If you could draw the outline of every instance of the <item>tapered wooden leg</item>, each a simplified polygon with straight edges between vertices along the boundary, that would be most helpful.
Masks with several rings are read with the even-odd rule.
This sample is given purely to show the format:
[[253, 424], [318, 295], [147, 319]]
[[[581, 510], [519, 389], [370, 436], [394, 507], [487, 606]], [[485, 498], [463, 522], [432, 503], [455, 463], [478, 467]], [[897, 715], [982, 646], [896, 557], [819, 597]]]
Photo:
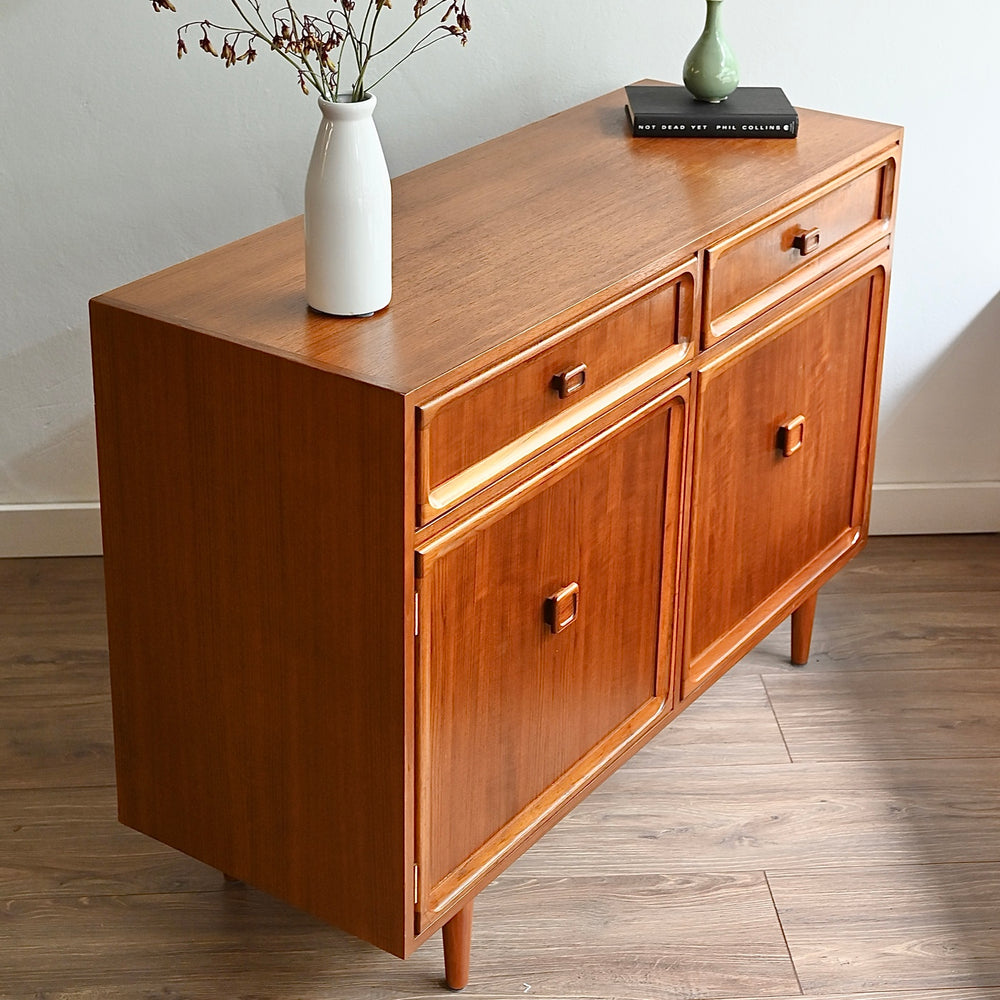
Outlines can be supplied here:
[[469, 977], [473, 905], [472, 900], [443, 926], [443, 937], [445, 972], [446, 983], [449, 988], [456, 991], [462, 989], [467, 985]]
[[796, 665], [803, 665], [808, 662], [810, 646], [818, 594], [814, 593], [797, 609], [793, 613], [791, 617], [791, 664]]

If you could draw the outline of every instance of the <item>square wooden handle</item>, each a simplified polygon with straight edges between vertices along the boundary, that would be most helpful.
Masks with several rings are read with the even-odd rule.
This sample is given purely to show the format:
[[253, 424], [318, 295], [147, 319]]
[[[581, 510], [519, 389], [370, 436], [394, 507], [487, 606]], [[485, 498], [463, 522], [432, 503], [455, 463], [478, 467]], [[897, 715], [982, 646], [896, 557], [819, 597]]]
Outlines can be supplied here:
[[793, 238], [793, 247], [798, 250], [801, 256], [805, 256], [813, 252], [819, 248], [821, 240], [820, 230], [816, 227], [799, 233]]
[[801, 414], [779, 427], [777, 443], [784, 457], [789, 457], [802, 447], [804, 435], [804, 425], [805, 417]]
[[587, 375], [587, 365], [583, 363], [552, 377], [551, 384], [561, 398], [565, 398], [581, 390], [585, 386]]
[[545, 620], [553, 634], [559, 633], [576, 620], [579, 608], [579, 584], [573, 582], [545, 600]]

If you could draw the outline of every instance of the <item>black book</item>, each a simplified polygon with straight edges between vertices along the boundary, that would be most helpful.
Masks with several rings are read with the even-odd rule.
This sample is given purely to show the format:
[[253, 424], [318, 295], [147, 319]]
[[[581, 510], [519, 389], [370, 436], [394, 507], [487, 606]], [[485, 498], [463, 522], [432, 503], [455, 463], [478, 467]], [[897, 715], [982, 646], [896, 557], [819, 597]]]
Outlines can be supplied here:
[[724, 102], [710, 103], [697, 100], [684, 88], [678, 86], [632, 85], [625, 88], [628, 101], [626, 111], [636, 137], [777, 138], [795, 138], [798, 130], [798, 115], [781, 89], [776, 87], [738, 87]]

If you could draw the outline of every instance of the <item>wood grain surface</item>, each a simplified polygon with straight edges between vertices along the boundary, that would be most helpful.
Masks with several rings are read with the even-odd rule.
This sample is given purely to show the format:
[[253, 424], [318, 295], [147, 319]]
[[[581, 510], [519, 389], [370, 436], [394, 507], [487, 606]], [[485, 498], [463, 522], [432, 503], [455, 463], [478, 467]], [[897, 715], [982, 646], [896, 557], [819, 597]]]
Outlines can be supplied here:
[[[886, 276], [883, 265], [849, 277], [818, 295], [816, 305], [804, 312], [794, 311], [715, 359], [700, 375], [692, 502], [691, 557], [684, 696], [730, 656], [738, 641], [775, 611], [775, 604], [791, 596], [793, 578], [806, 567], [818, 569], [862, 538], [866, 508], [860, 501], [868, 480], [869, 424], [877, 388], [876, 375]], [[804, 418], [804, 446], [785, 457], [777, 445], [778, 430], [791, 419]]]
[[594, 967], [608, 970], [603, 989], [617, 996], [664, 1000], [683, 997], [717, 997], [794, 992], [797, 985], [765, 879], [761, 872], [670, 875], [569, 876], [564, 878], [522, 877], [511, 871], [477, 899], [478, 917], [474, 943], [477, 987], [497, 995], [595, 995]]
[[[872, 243], [878, 234], [887, 230], [892, 203], [892, 184], [897, 170], [895, 157], [874, 166], [868, 165], [804, 199], [722, 243], [709, 248], [705, 293], [705, 335], [707, 346], [815, 276], [817, 271], [829, 269]], [[807, 232], [816, 246], [805, 253], [800, 248], [800, 240]]]
[[514, 873], [561, 875], [579, 870], [605, 874], [661, 871], [781, 869], [790, 866], [824, 869], [847, 865], [900, 864], [917, 855], [926, 863], [945, 864], [959, 857], [971, 863], [995, 860], [1000, 836], [1000, 798], [996, 795], [998, 759], [887, 761], [785, 765], [646, 766], [640, 756], [609, 780], [516, 864]]
[[[996, 559], [997, 535], [973, 536], [952, 534], [931, 536], [880, 536], [869, 539], [872, 557], [853, 561], [823, 587], [824, 599], [842, 591], [855, 597], [868, 593], [881, 595], [877, 606], [881, 607], [885, 601], [913, 593], [924, 603], [923, 614], [933, 610], [923, 595], [936, 592], [966, 592], [970, 598], [979, 597], [995, 600], [991, 595], [1000, 590], [1000, 562]], [[962, 609], [948, 601], [942, 609], [945, 614], [953, 616]], [[992, 622], [999, 629], [1000, 623]]]
[[[728, 236], [747, 213], [766, 214], [886, 150], [897, 149], [902, 133], [898, 127], [803, 110], [796, 142], [749, 140], [739, 143], [631, 139], [624, 112], [625, 92], [616, 91], [393, 180], [394, 289], [391, 307], [367, 320], [332, 319], [308, 311], [304, 294], [301, 219], [295, 219], [119, 289], [101, 298], [227, 339], [247, 343], [405, 393], [445, 380], [449, 388], [463, 380], [462, 364], [499, 350], [508, 353], [524, 332], [587, 300], [608, 300], [682, 261], [697, 241]], [[587, 155], [580, 156], [580, 134], [587, 136]]]
[[392, 393], [155, 320], [128, 317], [94, 304], [92, 337], [117, 770], [120, 816], [129, 825], [403, 955], [412, 937], [412, 836], [406, 794], [411, 749], [412, 577], [412, 475], [404, 458], [413, 420]]
[[[122, 822], [405, 958], [784, 617], [795, 612], [793, 660], [807, 660], [806, 614], [820, 585], [864, 545], [901, 128], [806, 111], [796, 143], [650, 143], [628, 137], [618, 91], [397, 179], [394, 189], [395, 296], [391, 307], [363, 321], [316, 316], [303, 305], [299, 221], [289, 222], [91, 300], [91, 325], [119, 811]], [[675, 412], [639, 419], [669, 376]], [[700, 333], [719, 307], [726, 311], [726, 339], [707, 346]], [[807, 260], [796, 231], [822, 229]], [[573, 608], [544, 614], [570, 592]], [[799, 426], [805, 438], [777, 440]]]
[[[965, 595], [961, 603], [929, 606], [925, 595], [908, 589], [894, 595], [867, 589], [871, 581], [860, 578], [861, 592], [873, 595], [866, 605], [860, 605], [857, 598], [841, 592], [821, 592], [809, 663], [826, 671], [886, 671], [990, 669], [996, 665], [996, 651], [1000, 646], [1000, 610], [995, 592], [973, 592], [965, 589], [965, 581], [959, 581]], [[794, 674], [796, 669], [788, 664], [789, 629], [787, 622], [769, 635], [734, 668], [734, 673], [751, 675]]]
[[843, 868], [825, 872], [778, 872], [769, 875], [769, 884], [783, 921], [787, 942], [804, 990], [831, 991], [878, 989], [889, 983], [901, 988], [994, 986], [1000, 979], [1000, 930], [996, 924], [1000, 905], [1000, 863], [984, 864], [933, 864]]
[[[717, 681], [710, 691], [673, 720], [656, 738], [636, 755], [632, 768], [671, 768], [693, 766], [739, 764], [783, 764], [790, 760], [781, 733], [760, 677], [749, 673], [731, 672]], [[788, 662], [786, 642], [783, 648], [784, 664]], [[719, 727], [719, 716], [726, 718], [726, 726]]]
[[956, 757], [1000, 757], [1000, 672], [994, 667], [979, 669], [869, 671], [848, 676], [817, 674], [793, 679], [787, 676], [768, 677], [764, 681], [769, 698], [781, 723], [784, 738], [794, 761]]
[[[112, 785], [76, 788], [56, 787], [0, 791], [0, 899], [9, 900], [19, 897], [41, 895], [80, 896], [92, 893], [130, 895], [134, 894], [215, 889], [219, 888], [219, 872], [150, 838], [134, 832], [117, 821], [115, 791]], [[4, 722], [9, 724], [9, 717], [4, 713]], [[30, 773], [30, 765], [20, 768]]]
[[[970, 758], [962, 729], [999, 700], [987, 668], [951, 668], [947, 642], [921, 631], [930, 617], [959, 622], [953, 639], [996, 671], [996, 609], [1000, 600], [1000, 537], [876, 538], [819, 601], [814, 642], [826, 649], [801, 669], [787, 666], [787, 634], [771, 635], [786, 663], [780, 668], [760, 647], [477, 898], [473, 972], [465, 1000], [659, 1000], [665, 998], [751, 1000], [1000, 1000], [1000, 805], [997, 794], [1000, 754], [994, 743]], [[64, 749], [110, 740], [104, 660], [100, 560], [0, 560], [4, 600], [0, 609], [0, 747], [23, 740], [23, 728], [45, 716], [31, 755], [6, 754], [0, 802], [0, 999], [5, 1000], [189, 1000], [228, 997], [280, 1000], [431, 1000], [443, 996], [439, 945], [430, 941], [405, 964], [246, 885], [224, 885], [221, 875], [116, 823], [111, 780], [75, 785], [49, 765]], [[857, 738], [880, 752], [902, 706], [917, 711], [923, 676], [947, 693], [949, 677], [961, 677], [970, 697], [941, 700], [934, 757], [788, 760], [781, 733], [806, 746], [809, 711], [842, 704], [832, 681], [858, 684], [870, 663], [881, 680], [863, 691], [876, 711]], [[846, 745], [813, 713], [814, 747]], [[914, 695], [886, 685], [887, 673], [914, 682]], [[79, 700], [80, 711], [60, 717], [62, 700]]]
[[[526, 809], [553, 808], [574, 782], [587, 778], [586, 756], [608, 738], [617, 747], [637, 712], [649, 720], [668, 700], [666, 665], [660, 663], [658, 639], [664, 601], [672, 609], [676, 526], [680, 499], [672, 471], [680, 461], [675, 422], [683, 422], [683, 402], [666, 396], [552, 474], [422, 552], [419, 682], [424, 695], [418, 712], [420, 803], [420, 866], [433, 906], [464, 876], [458, 866], [480, 849], [493, 852], [492, 838]], [[542, 615], [548, 598], [571, 585], [578, 589], [578, 612], [573, 622], [555, 636]], [[666, 545], [668, 559], [643, 557], [663, 550], [666, 523], [674, 526]], [[658, 485], [646, 491], [632, 490], [635, 481]]]

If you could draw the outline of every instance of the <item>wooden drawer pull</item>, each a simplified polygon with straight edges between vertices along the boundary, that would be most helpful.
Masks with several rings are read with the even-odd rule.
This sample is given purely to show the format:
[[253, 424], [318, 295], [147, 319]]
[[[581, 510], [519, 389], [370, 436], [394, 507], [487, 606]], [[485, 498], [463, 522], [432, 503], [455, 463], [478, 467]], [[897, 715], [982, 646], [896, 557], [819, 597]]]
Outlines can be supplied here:
[[579, 584], [573, 582], [545, 600], [545, 620], [553, 634], [559, 633], [575, 621], [577, 617], [579, 606]]
[[787, 423], [780, 426], [778, 430], [777, 445], [784, 457], [789, 457], [802, 447], [804, 432], [805, 415], [798, 415]]
[[566, 398], [584, 387], [586, 380], [587, 364], [580, 364], [570, 369], [552, 377], [551, 386], [557, 391], [560, 398]]
[[793, 239], [793, 247], [799, 251], [802, 256], [806, 256], [819, 248], [820, 244], [820, 231], [817, 227], [800, 232]]

